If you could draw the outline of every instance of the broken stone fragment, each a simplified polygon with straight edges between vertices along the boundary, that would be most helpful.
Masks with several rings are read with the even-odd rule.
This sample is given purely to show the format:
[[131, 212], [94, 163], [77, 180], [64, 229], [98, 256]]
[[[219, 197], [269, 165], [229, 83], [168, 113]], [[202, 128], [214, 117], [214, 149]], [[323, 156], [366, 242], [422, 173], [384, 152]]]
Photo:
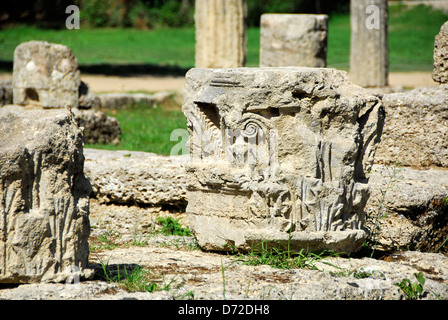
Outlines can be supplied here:
[[70, 48], [63, 45], [50, 43], [43, 41], [29, 41], [21, 44], [14, 50], [13, 81], [13, 103], [19, 105], [35, 105], [47, 108], [59, 108], [66, 107], [71, 108], [78, 107], [79, 100], [80, 73], [77, 60]]
[[237, 68], [233, 69], [192, 69], [187, 73], [183, 109], [188, 121], [190, 136], [189, 142], [191, 162], [187, 166], [187, 212], [190, 224], [202, 248], [209, 250], [229, 250], [233, 248], [248, 250], [263, 242], [287, 245], [292, 249], [319, 250], [329, 249], [347, 252], [357, 251], [368, 234], [364, 229], [364, 207], [369, 196], [368, 176], [384, 123], [384, 110], [381, 100], [348, 80], [346, 73], [332, 69], [312, 68]]
[[82, 130], [78, 127], [72, 114], [67, 110], [44, 110], [36, 108], [25, 110], [21, 107], [11, 105], [0, 108], [0, 186], [0, 283], [62, 282], [77, 277], [88, 277], [92, 274], [87, 267], [89, 251], [88, 239], [89, 233], [89, 206], [90, 182], [84, 177], [83, 166], [84, 162]]
[[444, 84], [448, 83], [448, 21], [441, 26], [440, 32], [436, 35], [434, 45], [434, 67], [432, 75], [433, 80], [439, 83]]

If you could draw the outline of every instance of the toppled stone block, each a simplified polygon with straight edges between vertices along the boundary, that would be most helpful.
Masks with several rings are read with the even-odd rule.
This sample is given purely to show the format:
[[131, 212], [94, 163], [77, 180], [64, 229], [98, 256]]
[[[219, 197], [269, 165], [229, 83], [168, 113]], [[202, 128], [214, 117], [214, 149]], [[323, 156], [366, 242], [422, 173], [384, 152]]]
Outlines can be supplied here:
[[20, 106], [11, 106], [0, 107], [0, 185], [0, 283], [60, 282], [72, 278], [76, 275], [80, 277], [88, 277], [93, 274], [87, 268], [89, 249], [88, 240], [89, 232], [89, 201], [90, 185], [83, 172], [83, 150], [82, 131], [78, 128], [72, 115], [68, 110], [43, 110], [35, 108], [26, 111]]
[[153, 205], [161, 206], [166, 205], [185, 209], [187, 203], [186, 194], [186, 177], [184, 165], [189, 156], [168, 157], [145, 152], [125, 151], [113, 151], [90, 149], [85, 149], [85, 174], [92, 184], [92, 196], [102, 203], [115, 203], [125, 205]]
[[13, 103], [19, 105], [35, 105], [47, 108], [59, 108], [66, 107], [71, 108], [78, 107], [79, 99], [80, 73], [77, 60], [72, 51], [68, 47], [58, 44], [53, 44], [42, 41], [30, 41], [21, 44], [16, 48], [14, 54], [13, 77]]
[[328, 249], [346, 252], [357, 251], [368, 234], [363, 228], [365, 206], [369, 193], [367, 180], [384, 121], [384, 110], [380, 99], [348, 81], [346, 73], [332, 69], [302, 68], [239, 68], [235, 69], [192, 69], [187, 73], [183, 109], [188, 121], [191, 163], [187, 164], [187, 191], [189, 224], [202, 248], [208, 250], [249, 250], [263, 242], [311, 251]]
[[434, 51], [434, 67], [432, 75], [433, 80], [441, 84], [448, 83], [448, 21], [442, 25], [439, 33], [435, 36]]
[[104, 113], [100, 111], [92, 109], [88, 110], [78, 109], [74, 108], [72, 111], [79, 126], [83, 128], [85, 142], [93, 144], [118, 144], [121, 140], [121, 127], [119, 122], [117, 119], [108, 116]]
[[261, 16], [260, 59], [260, 67], [285, 67], [289, 66], [304, 67], [326, 67], [328, 23], [328, 15], [299, 14], [264, 14]]
[[421, 168], [425, 168], [433, 166], [448, 167], [448, 88], [443, 85], [431, 88], [421, 88], [401, 93], [384, 94], [382, 98], [386, 113], [386, 119], [381, 142], [378, 148], [375, 160], [378, 164], [392, 165], [396, 164]]

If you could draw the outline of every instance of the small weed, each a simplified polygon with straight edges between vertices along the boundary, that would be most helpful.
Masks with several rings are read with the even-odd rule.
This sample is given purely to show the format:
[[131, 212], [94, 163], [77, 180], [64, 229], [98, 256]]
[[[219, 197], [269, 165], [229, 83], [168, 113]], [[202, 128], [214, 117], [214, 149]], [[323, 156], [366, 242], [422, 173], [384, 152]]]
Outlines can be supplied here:
[[293, 252], [289, 250], [284, 250], [274, 246], [270, 247], [264, 242], [263, 242], [260, 249], [256, 250], [252, 249], [251, 253], [247, 255], [240, 255], [239, 260], [243, 262], [243, 264], [255, 266], [260, 265], [268, 265], [275, 268], [282, 269], [289, 269], [298, 268], [302, 269], [319, 270], [315, 265], [317, 261], [321, 260], [330, 255], [334, 255], [334, 253], [327, 251], [321, 252], [320, 254], [314, 253], [307, 253], [303, 249], [298, 252]]
[[346, 271], [346, 270], [338, 272], [330, 272], [330, 274], [334, 276], [349, 277], [353, 276], [356, 279], [364, 279], [373, 276], [379, 277], [383, 279], [385, 278], [384, 274], [376, 271], [375, 270], [371, 271], [366, 270], [363, 268], [358, 269], [360, 270], [350, 270]]
[[171, 217], [166, 218], [160, 217], [156, 219], [158, 220], [157, 221], [161, 226], [160, 232], [165, 235], [191, 236], [192, 235], [191, 231], [187, 228], [182, 227], [182, 226], [179, 222], [180, 219], [176, 219], [176, 220]]
[[144, 270], [141, 266], [137, 265], [132, 271], [128, 272], [126, 268], [124, 270], [124, 275], [121, 274], [119, 269], [117, 275], [113, 282], [116, 282], [121, 285], [129, 292], [152, 292], [157, 291], [158, 287], [156, 283], [150, 281], [152, 274], [149, 270]]
[[118, 247], [118, 246], [113, 240], [114, 236], [112, 231], [108, 231], [94, 239], [92, 244], [91, 244], [89, 249], [92, 252], [104, 250], [112, 250]]
[[383, 190], [381, 190], [381, 195], [377, 201], [377, 207], [367, 214], [366, 221], [366, 226], [369, 230], [370, 234], [369, 238], [365, 241], [364, 246], [366, 248], [371, 248], [371, 258], [374, 255], [378, 242], [379, 235], [381, 234], [383, 221], [387, 216], [386, 210], [387, 198], [388, 191], [392, 189], [395, 185], [399, 178], [399, 174], [401, 170], [397, 164], [390, 170], [388, 180]]
[[111, 271], [109, 265], [109, 260], [105, 265], [101, 260], [100, 262], [103, 272], [100, 278], [108, 282], [113, 283], [117, 283], [127, 291], [130, 292], [153, 292], [159, 289], [156, 283], [151, 280], [153, 276], [152, 271], [143, 269], [140, 265], [134, 266], [130, 271], [126, 266], [122, 266], [123, 270], [120, 270], [120, 265], [117, 265], [116, 271]]
[[408, 300], [416, 300], [422, 297], [423, 293], [423, 287], [425, 283], [425, 280], [423, 275], [420, 271], [420, 273], [415, 273], [414, 275], [417, 280], [417, 282], [412, 283], [408, 278], [404, 279], [399, 283], [395, 283], [405, 294], [406, 295]]

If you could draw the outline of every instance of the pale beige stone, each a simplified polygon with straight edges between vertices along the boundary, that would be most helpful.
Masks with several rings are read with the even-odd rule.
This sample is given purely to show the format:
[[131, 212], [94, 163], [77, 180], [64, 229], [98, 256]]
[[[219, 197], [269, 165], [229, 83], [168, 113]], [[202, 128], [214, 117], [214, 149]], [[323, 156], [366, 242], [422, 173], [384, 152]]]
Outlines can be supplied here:
[[399, 165], [412, 166], [418, 168], [427, 168], [433, 166], [448, 168], [448, 87], [442, 85], [435, 87], [415, 89], [407, 92], [384, 94], [382, 99], [386, 109], [386, 119], [381, 142], [378, 148], [375, 160], [378, 163], [390, 165]]
[[196, 45], [196, 58], [195, 66], [202, 68], [218, 68], [241, 67], [245, 65], [247, 40], [245, 19], [246, 15], [246, 7], [245, 0], [195, 0], [195, 7]]
[[83, 146], [82, 131], [78, 127], [72, 114], [67, 110], [43, 110], [36, 108], [25, 110], [18, 106], [4, 106], [0, 110], [0, 185], [0, 283], [56, 282], [63, 281], [75, 275], [79, 277], [92, 275], [87, 268], [89, 252], [88, 238], [89, 234], [89, 201], [90, 185], [83, 172]]
[[64, 107], [73, 108], [78, 106], [79, 102], [80, 73], [77, 60], [72, 51], [67, 47], [63, 45], [50, 43], [42, 41], [30, 41], [21, 44], [16, 48], [14, 54], [13, 81], [13, 100], [14, 104], [23, 105], [35, 105], [47, 108], [60, 108]]
[[326, 67], [327, 44], [328, 24], [328, 15], [300, 14], [264, 14], [261, 16], [260, 41], [260, 67], [283, 67], [290, 66], [313, 67]]
[[384, 119], [384, 110], [380, 99], [350, 82], [344, 72], [322, 68], [238, 68], [234, 69], [191, 69], [186, 76], [186, 91], [184, 96], [183, 111], [189, 122], [191, 163], [187, 165], [187, 211], [192, 229], [203, 249], [226, 250], [233, 247], [249, 251], [253, 245], [267, 240], [285, 245], [289, 241], [292, 248], [310, 250], [332, 249], [339, 251], [356, 251], [367, 235], [363, 229], [364, 207], [369, 194], [367, 178], [380, 137]]

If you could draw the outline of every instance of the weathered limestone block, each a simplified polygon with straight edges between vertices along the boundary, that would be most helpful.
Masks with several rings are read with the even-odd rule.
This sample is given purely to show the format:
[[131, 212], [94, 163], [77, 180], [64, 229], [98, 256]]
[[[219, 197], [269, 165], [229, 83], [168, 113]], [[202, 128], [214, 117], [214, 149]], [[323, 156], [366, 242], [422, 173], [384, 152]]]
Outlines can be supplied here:
[[195, 67], [203, 68], [220, 68], [241, 67], [245, 65], [246, 57], [247, 38], [246, 33], [246, 7], [245, 0], [195, 0], [196, 47]]
[[326, 67], [328, 20], [328, 15], [299, 14], [264, 14], [261, 16], [260, 59], [260, 67], [285, 67], [289, 66], [304, 67]]
[[375, 161], [380, 164], [393, 165], [397, 164], [422, 168], [433, 166], [448, 167], [448, 87], [442, 86], [431, 88], [421, 88], [402, 93], [384, 94], [382, 98], [386, 113], [386, 119], [381, 142], [377, 150]]
[[432, 75], [433, 80], [439, 83], [448, 83], [448, 21], [442, 25], [439, 33], [435, 36], [434, 51], [434, 67]]
[[102, 203], [115, 203], [129, 205], [156, 205], [160, 206], [167, 205], [185, 208], [187, 202], [186, 197], [186, 179], [184, 163], [188, 160], [188, 156], [168, 157], [145, 152], [123, 151], [112, 151], [89, 149], [85, 149], [85, 174], [92, 186], [92, 196]]
[[82, 132], [77, 126], [69, 110], [43, 110], [35, 108], [25, 111], [20, 106], [4, 106], [0, 110], [0, 283], [56, 282], [63, 281], [76, 276], [87, 277], [92, 274], [87, 267], [89, 251], [88, 241], [89, 231], [89, 201], [90, 185], [83, 172], [83, 158]]
[[14, 55], [13, 78], [13, 98], [14, 104], [23, 105], [37, 105], [47, 108], [74, 107], [78, 106], [79, 99], [80, 73], [77, 60], [72, 51], [68, 47], [58, 44], [53, 44], [42, 41], [31, 41], [20, 44], [15, 50]]
[[74, 108], [72, 111], [79, 126], [83, 128], [84, 137], [86, 143], [113, 144], [118, 144], [121, 140], [121, 127], [119, 122], [117, 119], [108, 116], [104, 113], [100, 111], [92, 109], [90, 110], [85, 110]]
[[187, 211], [190, 227], [195, 233], [201, 247], [208, 250], [228, 250], [235, 247], [241, 250], [248, 250], [264, 241], [294, 249], [316, 250], [329, 249], [346, 252], [357, 251], [367, 235], [363, 228], [365, 204], [369, 194], [367, 178], [380, 137], [384, 119], [384, 110], [380, 99], [348, 81], [346, 73], [332, 69], [319, 68], [238, 68], [234, 69], [192, 69], [187, 73], [183, 109], [188, 121], [191, 163], [187, 164]]
[[350, 59], [350, 79], [355, 83], [364, 87], [382, 87], [388, 85], [388, 33], [387, 29], [388, 9], [388, 4], [387, 0], [351, 0], [351, 9], [350, 13], [351, 19], [351, 36]]
[[386, 250], [413, 250], [434, 252], [444, 248], [443, 252], [448, 252], [446, 241], [448, 234], [448, 170], [431, 168], [426, 170], [419, 170], [407, 167], [378, 165], [374, 164], [369, 182], [371, 194], [366, 206], [366, 211], [371, 217], [366, 225], [372, 229], [375, 222], [378, 229], [373, 237], [377, 242], [377, 247]]

